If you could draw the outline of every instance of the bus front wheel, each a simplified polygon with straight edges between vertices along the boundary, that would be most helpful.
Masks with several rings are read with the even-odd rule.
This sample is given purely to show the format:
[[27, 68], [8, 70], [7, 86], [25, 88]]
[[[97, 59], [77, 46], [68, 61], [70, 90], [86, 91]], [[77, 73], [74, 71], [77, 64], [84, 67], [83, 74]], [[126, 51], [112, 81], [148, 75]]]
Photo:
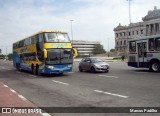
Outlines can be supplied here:
[[32, 70], [32, 74], [36, 74], [36, 69], [33, 64], [31, 67]]
[[160, 63], [157, 61], [153, 61], [155, 62], [152, 62], [150, 66], [150, 70], [154, 72], [158, 72], [160, 69]]
[[21, 71], [21, 67], [19, 63], [16, 63], [16, 67], [18, 71]]

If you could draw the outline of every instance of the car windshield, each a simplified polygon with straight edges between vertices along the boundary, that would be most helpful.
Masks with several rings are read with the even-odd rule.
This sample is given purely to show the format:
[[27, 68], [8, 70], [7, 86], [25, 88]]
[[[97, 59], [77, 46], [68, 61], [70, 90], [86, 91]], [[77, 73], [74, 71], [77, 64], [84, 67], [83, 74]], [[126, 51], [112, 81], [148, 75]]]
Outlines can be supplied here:
[[53, 33], [46, 33], [44, 34], [45, 38], [45, 42], [69, 42], [70, 41], [69, 37], [67, 33], [57, 33], [53, 32], [55, 33], [51, 32]]
[[97, 58], [93, 58], [90, 60], [94, 63], [101, 62], [105, 62], [101, 59]]

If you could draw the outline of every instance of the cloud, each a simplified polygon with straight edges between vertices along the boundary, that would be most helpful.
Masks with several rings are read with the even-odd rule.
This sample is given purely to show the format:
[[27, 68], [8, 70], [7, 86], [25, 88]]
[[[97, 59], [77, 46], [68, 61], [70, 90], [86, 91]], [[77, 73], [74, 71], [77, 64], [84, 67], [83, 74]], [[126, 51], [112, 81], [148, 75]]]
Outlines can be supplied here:
[[[70, 20], [73, 19], [72, 25], [73, 27], [73, 36], [75, 40], [81, 40], [100, 41], [106, 50], [108, 49], [108, 38], [109, 40], [109, 48], [114, 48], [114, 33], [113, 29], [120, 23], [123, 25], [128, 25], [129, 21], [128, 12], [128, 2], [125, 0], [111, 0], [113, 1], [107, 0], [39, 0], [41, 1], [35, 0], [18, 0], [14, 1], [6, 0], [1, 0], [0, 3], [1, 6], [0, 11], [0, 25], [1, 23], [0, 30], [1, 30], [0, 35], [0, 47], [3, 48], [3, 53], [5, 53], [5, 46], [11, 46], [13, 42], [28, 36], [38, 31], [48, 29], [63, 30], [68, 32], [71, 38]], [[148, 10], [152, 10], [155, 5], [160, 9], [160, 4], [159, 0], [131, 0], [131, 14], [132, 22], [136, 22], [141, 21], [143, 17], [147, 14]], [[11, 52], [11, 48], [7, 52]]]

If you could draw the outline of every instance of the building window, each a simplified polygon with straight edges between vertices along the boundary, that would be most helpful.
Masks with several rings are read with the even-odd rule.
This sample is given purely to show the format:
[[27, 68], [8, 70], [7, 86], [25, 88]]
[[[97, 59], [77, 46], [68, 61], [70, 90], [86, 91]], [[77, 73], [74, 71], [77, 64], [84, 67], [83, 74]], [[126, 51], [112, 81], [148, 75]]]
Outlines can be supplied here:
[[139, 31], [137, 31], [137, 36], [139, 33]]
[[124, 37], [125, 36], [125, 32], [123, 32]]
[[141, 34], [143, 34], [143, 30], [141, 30]]
[[129, 31], [128, 35], [130, 36], [131, 35]]
[[126, 45], [126, 40], [124, 40], [124, 45]]
[[151, 33], [151, 35], [154, 31], [154, 25], [153, 24], [149, 25], [151, 26], [151, 31], [150, 29]]
[[121, 44], [122, 46], [122, 42], [121, 40]]
[[156, 27], [155, 28], [157, 33], [159, 30], [159, 24], [157, 23], [155, 25]]
[[116, 37], [118, 37], [118, 33], [116, 33]]
[[132, 35], [134, 35], [134, 31], [133, 30]]
[[119, 43], [118, 42], [117, 40], [117, 47]]
[[121, 38], [122, 37], [122, 33], [120, 33]]

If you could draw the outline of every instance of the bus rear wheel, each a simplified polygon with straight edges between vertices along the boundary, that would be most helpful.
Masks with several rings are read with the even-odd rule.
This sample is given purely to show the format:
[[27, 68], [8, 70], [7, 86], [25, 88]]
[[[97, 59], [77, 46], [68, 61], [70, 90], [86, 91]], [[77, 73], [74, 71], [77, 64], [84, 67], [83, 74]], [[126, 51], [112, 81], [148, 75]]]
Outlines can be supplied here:
[[160, 68], [160, 63], [157, 61], [153, 61], [155, 62], [152, 62], [150, 66], [150, 70], [154, 72], [159, 72]]

